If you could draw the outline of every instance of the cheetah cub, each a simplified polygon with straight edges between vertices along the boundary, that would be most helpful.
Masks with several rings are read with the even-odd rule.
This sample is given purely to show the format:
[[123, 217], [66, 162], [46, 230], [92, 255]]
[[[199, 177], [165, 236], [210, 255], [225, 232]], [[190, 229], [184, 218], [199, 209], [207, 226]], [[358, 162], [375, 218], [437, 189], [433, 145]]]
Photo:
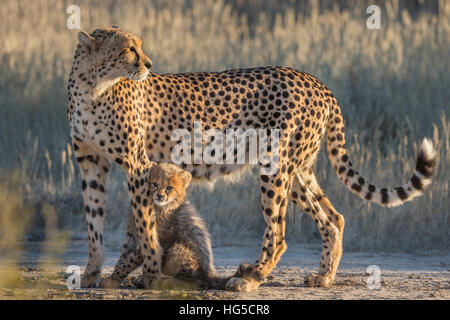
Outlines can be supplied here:
[[[149, 172], [148, 181], [150, 186], [153, 215], [160, 245], [163, 253], [162, 258], [162, 272], [165, 276], [169, 276], [179, 280], [185, 280], [185, 282], [173, 282], [168, 286], [194, 287], [187, 285], [191, 283], [195, 288], [218, 289], [224, 289], [228, 278], [218, 277], [213, 264], [213, 257], [210, 236], [204, 222], [195, 209], [186, 198], [186, 190], [191, 180], [191, 174], [175, 165], [166, 163], [153, 164]], [[128, 218], [127, 237], [132, 237], [134, 242], [138, 243], [135, 221], [131, 210]], [[168, 282], [159, 281], [151, 286], [160, 289], [166, 287]], [[137, 287], [142, 287], [142, 278], [135, 283]]]

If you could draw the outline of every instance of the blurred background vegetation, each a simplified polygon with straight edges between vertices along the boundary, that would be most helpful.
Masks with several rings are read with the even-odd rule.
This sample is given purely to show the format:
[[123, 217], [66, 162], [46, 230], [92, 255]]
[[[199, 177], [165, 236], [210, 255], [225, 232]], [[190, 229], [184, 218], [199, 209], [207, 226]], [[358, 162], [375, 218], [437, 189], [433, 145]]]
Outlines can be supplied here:
[[[425, 136], [431, 136], [438, 150], [439, 162], [434, 181], [423, 197], [399, 208], [387, 209], [366, 203], [350, 193], [338, 180], [324, 152], [320, 155], [316, 171], [320, 183], [336, 207], [346, 217], [345, 250], [375, 251], [399, 251], [421, 253], [448, 252], [450, 244], [449, 186], [450, 168], [450, 89], [450, 2], [442, 0], [336, 1], [265, 0], [148, 1], [140, 0], [120, 1], [2, 0], [0, 12], [1, 45], [0, 50], [0, 213], [2, 224], [0, 238], [9, 243], [8, 232], [14, 232], [14, 240], [46, 240], [46, 212], [54, 212], [54, 228], [69, 230], [71, 239], [86, 239], [79, 170], [75, 162], [69, 138], [66, 85], [76, 43], [76, 30], [66, 29], [66, 7], [72, 3], [81, 6], [81, 28], [88, 31], [117, 24], [143, 38], [145, 52], [152, 59], [155, 72], [213, 71], [234, 67], [269, 65], [285, 65], [314, 74], [332, 90], [340, 103], [346, 122], [349, 151], [353, 162], [362, 174], [378, 185], [392, 185], [405, 182], [413, 174], [417, 143]], [[190, 197], [208, 223], [215, 245], [257, 244], [263, 233], [264, 223], [260, 210], [258, 179], [253, 171], [236, 184], [217, 183], [214, 191], [193, 187]], [[126, 183], [121, 168], [114, 167], [107, 186], [106, 245], [118, 249], [123, 238], [128, 204]], [[288, 211], [287, 240], [291, 246], [296, 242], [321, 246], [320, 236], [310, 218], [290, 204]], [[367, 6], [378, 3], [381, 8], [381, 30], [366, 29]]]

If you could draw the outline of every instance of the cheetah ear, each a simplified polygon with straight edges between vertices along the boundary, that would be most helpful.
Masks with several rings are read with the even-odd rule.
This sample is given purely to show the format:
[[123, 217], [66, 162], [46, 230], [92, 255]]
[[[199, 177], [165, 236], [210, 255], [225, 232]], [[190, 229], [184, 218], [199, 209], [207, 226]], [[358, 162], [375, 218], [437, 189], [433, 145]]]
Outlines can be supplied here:
[[96, 43], [96, 39], [84, 31], [80, 31], [79, 33], [78, 31], [78, 41], [86, 48], [90, 51], [94, 49], [95, 49]]
[[118, 25], [112, 25], [111, 28], [115, 29], [120, 30], [120, 26]]
[[187, 188], [189, 185], [191, 181], [192, 176], [190, 172], [184, 170], [180, 172], [177, 175], [183, 180], [185, 188]]

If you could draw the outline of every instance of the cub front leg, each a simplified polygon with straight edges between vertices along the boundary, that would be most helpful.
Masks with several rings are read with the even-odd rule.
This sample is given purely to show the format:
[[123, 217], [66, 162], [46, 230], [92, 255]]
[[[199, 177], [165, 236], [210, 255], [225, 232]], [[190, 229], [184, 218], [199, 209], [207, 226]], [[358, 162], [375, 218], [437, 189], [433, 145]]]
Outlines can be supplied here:
[[[161, 277], [161, 272], [162, 250], [160, 247], [153, 212], [151, 208], [151, 194], [148, 183], [148, 179], [144, 170], [142, 174], [134, 174], [128, 178], [130, 196], [132, 209], [136, 227], [136, 232], [139, 240], [139, 244], [143, 260], [143, 283], [145, 288], [150, 289], [153, 280]], [[135, 173], [141, 173], [138, 169]]]

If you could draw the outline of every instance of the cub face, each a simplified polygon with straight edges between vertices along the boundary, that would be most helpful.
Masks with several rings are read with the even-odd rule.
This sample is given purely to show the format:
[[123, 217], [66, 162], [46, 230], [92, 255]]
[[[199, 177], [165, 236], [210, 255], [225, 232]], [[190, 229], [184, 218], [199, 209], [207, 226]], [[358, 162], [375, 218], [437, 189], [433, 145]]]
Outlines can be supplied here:
[[170, 210], [179, 207], [184, 202], [186, 195], [186, 190], [190, 183], [191, 179], [191, 174], [173, 164], [161, 163], [159, 164], [154, 164], [151, 168], [149, 174], [149, 187], [154, 205], [157, 207]]

